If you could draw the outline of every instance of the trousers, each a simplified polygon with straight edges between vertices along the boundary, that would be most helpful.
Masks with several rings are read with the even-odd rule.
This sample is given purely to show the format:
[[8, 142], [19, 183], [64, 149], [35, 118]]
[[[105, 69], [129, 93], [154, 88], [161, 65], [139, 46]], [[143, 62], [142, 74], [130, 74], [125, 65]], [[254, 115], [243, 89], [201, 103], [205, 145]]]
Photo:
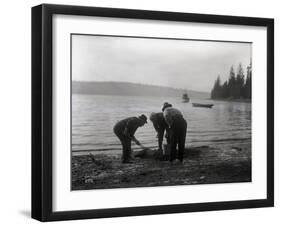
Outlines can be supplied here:
[[170, 157], [170, 161], [172, 161], [176, 159], [177, 158], [181, 161], [183, 161], [183, 157], [184, 153], [186, 136], [187, 124], [186, 120], [183, 117], [179, 116], [181, 117], [176, 117], [173, 121], [171, 128], [169, 130], [169, 134], [171, 146]]
[[125, 162], [131, 159], [132, 150], [131, 147], [131, 139], [127, 137], [121, 133], [116, 129], [114, 127], [114, 132], [115, 134], [119, 139], [121, 143], [122, 147], [122, 161]]

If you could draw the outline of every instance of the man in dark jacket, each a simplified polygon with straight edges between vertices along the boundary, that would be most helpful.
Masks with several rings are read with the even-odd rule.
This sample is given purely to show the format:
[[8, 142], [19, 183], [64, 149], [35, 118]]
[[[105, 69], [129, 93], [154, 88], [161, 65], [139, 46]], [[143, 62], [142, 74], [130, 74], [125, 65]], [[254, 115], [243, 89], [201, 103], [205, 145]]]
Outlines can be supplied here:
[[[170, 139], [171, 144], [170, 161], [171, 162], [177, 158], [178, 158], [181, 163], [183, 161], [183, 157], [185, 146], [186, 133], [187, 127], [187, 123], [182, 114], [178, 109], [172, 107], [172, 105], [168, 103], [164, 103], [163, 107], [162, 109], [165, 120], [168, 125], [168, 128]], [[177, 145], [178, 147], [178, 152], [177, 149]]]
[[157, 112], [159, 113], [152, 113], [151, 112], [150, 119], [153, 124], [154, 128], [156, 131], [157, 132], [158, 144], [159, 152], [160, 150], [162, 154], [163, 152], [162, 145], [165, 131], [166, 129], [166, 133], [167, 143], [168, 145], [169, 143], [167, 132], [168, 126], [165, 120], [162, 112]]
[[133, 141], [138, 145], [140, 145], [140, 142], [136, 139], [134, 135], [137, 129], [147, 123], [147, 117], [144, 115], [142, 115], [138, 117], [130, 117], [117, 122], [113, 129], [116, 136], [120, 139], [122, 146], [123, 151], [122, 158], [122, 162], [125, 163], [131, 163], [132, 158], [131, 155], [132, 151], [131, 146], [131, 141]]

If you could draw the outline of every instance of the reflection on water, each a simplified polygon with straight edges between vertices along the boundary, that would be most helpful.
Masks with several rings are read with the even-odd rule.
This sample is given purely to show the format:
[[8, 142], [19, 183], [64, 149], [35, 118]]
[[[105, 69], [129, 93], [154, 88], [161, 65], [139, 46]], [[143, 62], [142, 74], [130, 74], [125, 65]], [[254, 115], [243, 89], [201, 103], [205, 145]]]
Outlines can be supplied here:
[[[91, 151], [99, 150], [121, 152], [120, 142], [113, 133], [113, 127], [116, 122], [127, 117], [143, 114], [149, 115], [152, 112], [157, 112], [161, 111], [162, 104], [167, 101], [171, 103], [177, 108], [182, 111], [188, 123], [187, 140], [187, 145], [192, 146], [197, 146], [224, 143], [237, 143], [250, 142], [251, 138], [251, 103], [227, 102], [223, 101], [203, 100], [191, 100], [191, 102], [206, 103], [214, 103], [213, 109], [203, 108], [194, 108], [191, 103], [182, 103], [180, 98], [173, 98], [117, 96], [84, 95], [72, 94], [72, 151], [93, 150]], [[157, 141], [156, 134], [153, 128], [152, 123], [148, 122], [145, 126], [138, 129], [136, 135], [140, 142], [149, 147], [157, 147]]]

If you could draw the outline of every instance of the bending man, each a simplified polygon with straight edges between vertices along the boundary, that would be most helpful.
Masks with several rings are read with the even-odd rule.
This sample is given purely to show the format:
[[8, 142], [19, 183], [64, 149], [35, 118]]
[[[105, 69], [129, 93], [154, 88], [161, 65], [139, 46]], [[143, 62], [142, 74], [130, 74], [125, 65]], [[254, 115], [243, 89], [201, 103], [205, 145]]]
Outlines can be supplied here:
[[[178, 109], [172, 107], [172, 105], [168, 103], [164, 103], [163, 107], [162, 109], [165, 120], [168, 126], [170, 140], [171, 144], [170, 161], [171, 162], [177, 158], [181, 162], [183, 161], [183, 157], [185, 146], [186, 133], [187, 127], [187, 123], [182, 114]], [[177, 152], [177, 148], [178, 146], [178, 150]]]
[[[161, 153], [163, 153], [162, 145], [165, 131], [165, 129], [167, 134], [167, 132], [168, 126], [164, 118], [164, 116], [162, 112], [158, 112], [160, 113], [151, 113], [150, 118], [151, 122], [153, 123], [154, 129], [155, 129], [157, 133], [158, 143], [158, 148]], [[167, 142], [168, 144], [170, 143], [167, 138]]]
[[132, 163], [132, 155], [131, 157], [132, 152], [131, 145], [131, 141], [133, 141], [138, 145], [140, 145], [140, 142], [136, 139], [134, 135], [137, 129], [147, 123], [147, 117], [144, 115], [142, 115], [138, 117], [130, 117], [122, 120], [116, 123], [113, 130], [117, 137], [120, 139], [122, 146], [123, 151], [122, 156], [122, 163]]

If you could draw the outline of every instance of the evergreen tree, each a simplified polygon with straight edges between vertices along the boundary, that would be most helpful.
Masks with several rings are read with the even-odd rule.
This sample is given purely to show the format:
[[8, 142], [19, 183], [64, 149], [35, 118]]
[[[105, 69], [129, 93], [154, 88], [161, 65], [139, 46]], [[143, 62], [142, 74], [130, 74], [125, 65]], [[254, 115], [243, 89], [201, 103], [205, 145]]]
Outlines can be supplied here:
[[244, 74], [241, 62], [238, 67], [237, 72], [235, 87], [236, 87], [235, 89], [235, 93], [234, 97], [237, 99], [241, 98], [242, 96], [243, 98], [244, 92], [244, 85], [245, 81], [244, 78]]
[[228, 83], [226, 80], [222, 86], [221, 91], [221, 97], [224, 98], [228, 98], [229, 96], [229, 90]]
[[221, 83], [220, 76], [218, 76], [216, 80], [213, 88], [211, 94], [211, 98], [213, 99], [217, 99], [221, 98]]
[[251, 82], [252, 84], [252, 62], [250, 62], [250, 64], [247, 68], [247, 75], [245, 85], [245, 98], [251, 99], [252, 86]]
[[237, 71], [237, 75], [235, 75], [234, 68], [235, 67], [231, 66], [229, 74], [229, 78], [227, 82], [226, 80], [221, 86], [221, 80], [219, 75], [215, 81], [213, 88], [211, 92], [211, 98], [214, 99], [225, 99], [229, 98], [234, 99], [244, 98], [251, 99], [251, 92], [252, 66], [252, 62], [247, 68], [247, 76], [245, 80], [245, 78], [243, 68], [241, 62], [238, 66]]
[[230, 71], [228, 83], [229, 89], [229, 97], [231, 98], [235, 98], [236, 94], [236, 79], [234, 70], [233, 66], [231, 66]]

